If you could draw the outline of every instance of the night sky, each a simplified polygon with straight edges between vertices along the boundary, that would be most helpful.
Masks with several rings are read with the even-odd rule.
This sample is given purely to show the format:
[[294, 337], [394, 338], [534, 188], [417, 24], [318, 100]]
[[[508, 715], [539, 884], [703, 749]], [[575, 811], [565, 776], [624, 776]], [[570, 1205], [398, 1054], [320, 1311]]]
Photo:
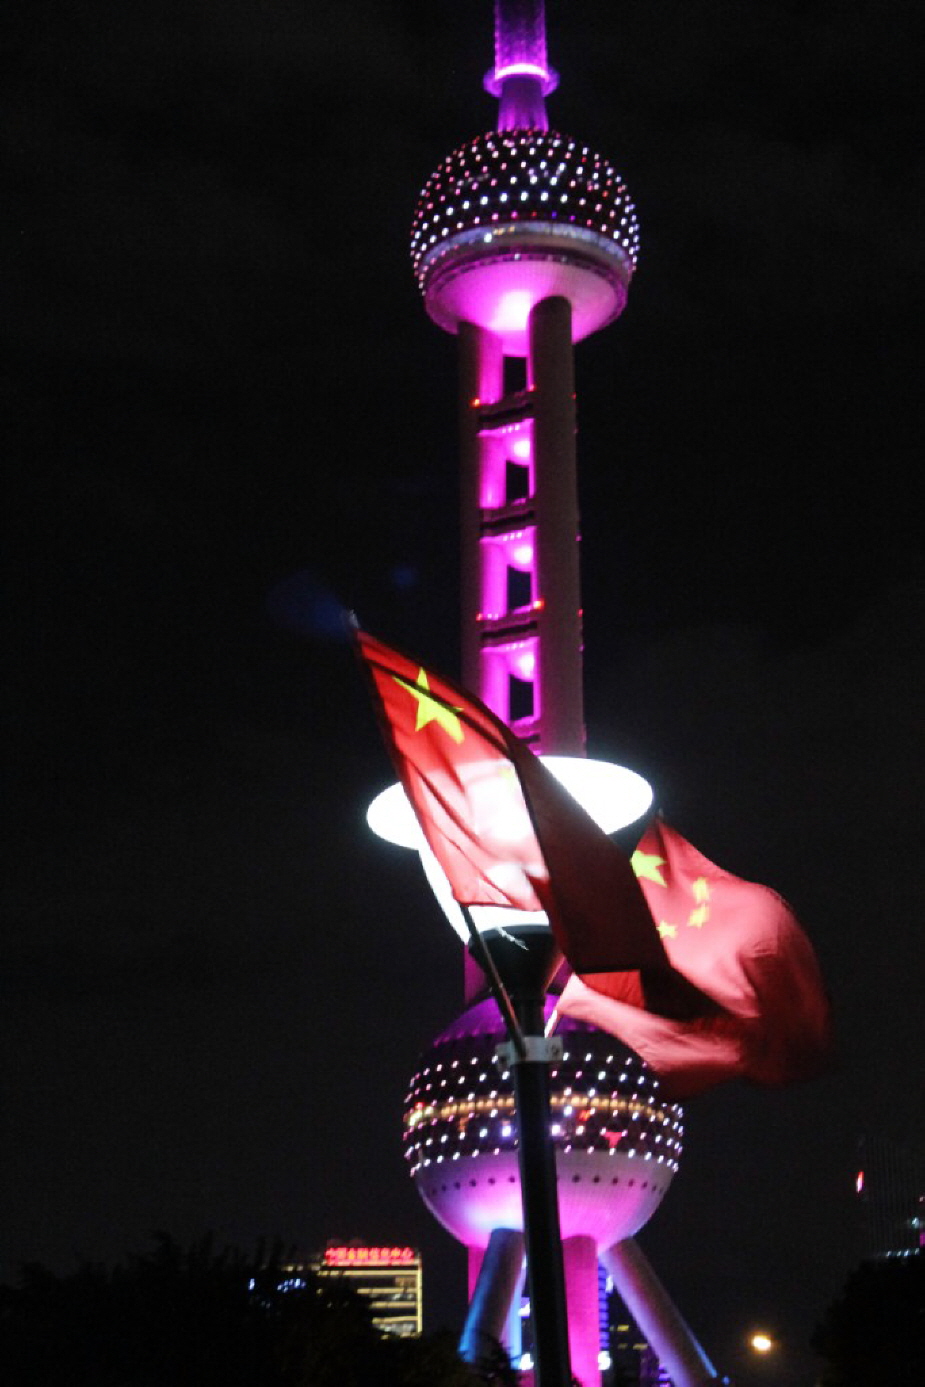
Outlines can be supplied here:
[[[6, 542], [4, 704], [8, 849], [0, 975], [0, 1258], [4, 1277], [34, 1258], [60, 1269], [145, 1248], [151, 1229], [241, 1242], [276, 1234], [310, 1252], [332, 1237], [415, 1244], [424, 1252], [428, 1327], [461, 1321], [464, 1258], [418, 1201], [401, 1158], [401, 1103], [417, 1055], [461, 1006], [461, 953], [411, 858], [367, 833], [365, 804], [392, 777], [352, 654], [340, 637], [339, 604], [355, 608], [366, 627], [452, 674], [458, 662], [454, 341], [427, 320], [409, 269], [408, 232], [417, 190], [448, 151], [494, 123], [496, 106], [480, 87], [492, 55], [489, 0], [138, 0], [124, 6], [36, 0], [8, 7], [4, 50], [3, 399]], [[923, 573], [916, 408], [922, 388], [919, 93], [923, 10], [911, 0], [550, 0], [550, 57], [562, 76], [550, 124], [599, 148], [626, 177], [643, 225], [642, 257], [623, 319], [576, 350], [589, 750], [648, 773], [667, 817], [721, 866], [776, 887], [791, 901], [817, 946], [833, 997], [840, 1044], [832, 1073], [810, 1085], [771, 1093], [730, 1085], [689, 1103], [682, 1171], [641, 1243], [720, 1368], [737, 1369], [741, 1334], [759, 1320], [784, 1335], [783, 1381], [806, 1382], [805, 1339], [858, 1254], [853, 1178], [862, 1133], [922, 1140], [921, 756]]]

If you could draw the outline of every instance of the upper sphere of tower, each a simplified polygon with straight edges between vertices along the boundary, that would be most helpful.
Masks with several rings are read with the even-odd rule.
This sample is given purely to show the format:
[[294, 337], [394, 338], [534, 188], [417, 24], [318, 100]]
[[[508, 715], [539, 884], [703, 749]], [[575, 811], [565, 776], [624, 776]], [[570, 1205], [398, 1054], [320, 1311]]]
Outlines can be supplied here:
[[573, 340], [578, 340], [610, 322], [622, 311], [639, 250], [638, 218], [622, 178], [602, 156], [562, 134], [531, 129], [489, 131], [457, 149], [439, 167], [424, 186], [414, 217], [411, 245], [414, 268], [430, 316], [444, 329], [455, 332], [460, 321], [471, 321], [502, 336], [509, 354], [523, 355], [528, 312], [540, 299], [559, 294], [569, 299], [573, 314]]

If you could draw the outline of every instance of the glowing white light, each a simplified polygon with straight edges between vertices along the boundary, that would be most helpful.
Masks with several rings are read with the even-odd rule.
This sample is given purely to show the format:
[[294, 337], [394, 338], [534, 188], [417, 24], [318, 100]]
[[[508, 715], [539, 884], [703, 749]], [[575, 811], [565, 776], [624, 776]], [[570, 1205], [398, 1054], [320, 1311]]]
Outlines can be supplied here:
[[518, 654], [513, 661], [514, 668], [518, 677], [523, 680], [529, 680], [533, 677], [536, 667], [536, 659], [533, 651], [527, 650]]
[[511, 449], [512, 455], [519, 460], [524, 461], [529, 459], [531, 451], [531, 442], [529, 437], [525, 435], [521, 435], [512, 442]]
[[[594, 759], [542, 755], [539, 759], [590, 815], [604, 832], [612, 833], [633, 822], [647, 812], [652, 802], [651, 786], [640, 775], [624, 767]], [[366, 816], [369, 827], [380, 837], [399, 846], [419, 849], [423, 838], [413, 811], [400, 784], [395, 783], [380, 793], [371, 803]]]
[[499, 300], [491, 321], [491, 328], [498, 332], [522, 331], [526, 326], [527, 320], [533, 304], [533, 296], [527, 291], [513, 290], [503, 294]]
[[[541, 756], [541, 760], [605, 833], [613, 833], [642, 817], [651, 807], [653, 796], [648, 781], [630, 769], [598, 760], [557, 756]], [[464, 941], [468, 941], [469, 933], [462, 910], [453, 897], [449, 883], [427, 843], [401, 785], [396, 783], [383, 791], [373, 800], [367, 811], [367, 823], [374, 833], [389, 842], [418, 851], [426, 877], [437, 900], [455, 931]], [[482, 906], [471, 908], [471, 914], [477, 929], [507, 928], [522, 924], [548, 924], [545, 913], [514, 910], [506, 907]], [[505, 825], [493, 824], [493, 836], [500, 839], [505, 835]], [[499, 868], [523, 870], [513, 864], [499, 864]], [[503, 798], [498, 807], [503, 811]]]
[[492, 75], [495, 83], [499, 83], [510, 77], [523, 76], [531, 76], [545, 81], [549, 80], [549, 71], [547, 67], [527, 61], [511, 62], [494, 70]]

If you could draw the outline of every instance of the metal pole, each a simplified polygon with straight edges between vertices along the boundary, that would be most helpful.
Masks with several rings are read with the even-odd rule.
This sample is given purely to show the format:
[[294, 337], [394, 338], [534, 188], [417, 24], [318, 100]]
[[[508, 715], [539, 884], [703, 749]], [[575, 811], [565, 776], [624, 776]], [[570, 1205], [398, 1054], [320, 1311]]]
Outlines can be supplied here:
[[495, 937], [490, 946], [523, 1034], [524, 1054], [510, 1042], [498, 1048], [498, 1059], [512, 1074], [518, 1132], [518, 1148], [528, 1283], [534, 1339], [536, 1387], [570, 1387], [571, 1377], [563, 1254], [560, 1229], [555, 1154], [551, 1133], [549, 1062], [562, 1057], [562, 1038], [544, 1036], [544, 1004], [546, 987], [560, 957], [548, 929], [523, 931], [517, 944], [509, 938]]
[[463, 908], [463, 912], [470, 934], [470, 950], [483, 969], [492, 994], [504, 1022], [507, 1033], [518, 1058], [523, 1058], [526, 1052], [525, 1040], [520, 1026], [519, 1019], [490, 950], [478, 930], [468, 909]]
[[544, 1047], [548, 1042], [541, 1038], [527, 1037], [527, 1056], [513, 1059], [512, 1071], [518, 1126], [519, 1157], [528, 1279], [534, 1340], [536, 1387], [569, 1387], [571, 1376], [563, 1262], [559, 1220], [554, 1149], [550, 1138], [549, 1067], [547, 1058], [533, 1054], [532, 1039]]

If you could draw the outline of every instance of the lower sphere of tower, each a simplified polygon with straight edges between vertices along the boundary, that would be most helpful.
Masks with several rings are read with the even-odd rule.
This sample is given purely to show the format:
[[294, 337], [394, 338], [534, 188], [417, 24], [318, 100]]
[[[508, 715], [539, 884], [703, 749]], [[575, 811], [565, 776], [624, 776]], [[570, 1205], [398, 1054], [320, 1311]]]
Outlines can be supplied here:
[[[647, 1066], [612, 1037], [582, 1023], [562, 1017], [557, 1030], [564, 1042], [564, 1058], [551, 1069], [551, 1131], [556, 1150], [561, 1236], [592, 1236], [601, 1250], [636, 1232], [655, 1211], [678, 1167], [683, 1132], [681, 1107], [658, 1098], [658, 1083]], [[493, 1229], [523, 1227], [512, 1078], [496, 1064], [495, 1049], [506, 1036], [495, 1002], [486, 1000], [468, 1009], [430, 1045], [411, 1083], [404, 1112], [405, 1151], [417, 1189], [432, 1212], [454, 1237], [469, 1247], [485, 1247]]]

